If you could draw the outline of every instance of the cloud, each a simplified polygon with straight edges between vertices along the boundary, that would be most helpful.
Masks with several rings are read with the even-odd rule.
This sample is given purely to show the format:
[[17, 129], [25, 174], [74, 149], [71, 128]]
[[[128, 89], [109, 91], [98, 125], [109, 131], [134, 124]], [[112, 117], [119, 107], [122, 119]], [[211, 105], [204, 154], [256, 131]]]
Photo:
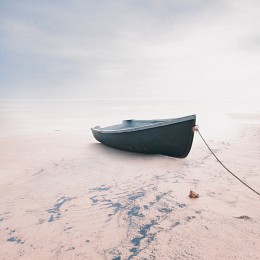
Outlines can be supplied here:
[[[260, 23], [257, 11], [260, 6], [258, 1], [182, 1], [178, 0], [126, 1], [65, 1], [61, 3], [50, 1], [27, 1], [3, 4], [0, 29], [1, 39], [0, 94], [30, 97], [52, 97], [97, 98], [101, 97], [112, 98], [199, 98], [203, 95], [212, 98], [233, 97], [236, 91], [238, 98], [247, 94], [249, 98], [255, 96], [260, 80], [257, 71], [259, 67], [259, 37], [258, 30]], [[250, 96], [246, 90], [249, 85], [252, 90]]]

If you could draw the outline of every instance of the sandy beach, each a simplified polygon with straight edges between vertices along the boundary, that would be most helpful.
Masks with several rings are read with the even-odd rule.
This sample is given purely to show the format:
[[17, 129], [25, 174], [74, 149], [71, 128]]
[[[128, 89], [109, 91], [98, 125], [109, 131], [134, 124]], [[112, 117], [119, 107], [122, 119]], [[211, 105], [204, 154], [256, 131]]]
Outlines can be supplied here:
[[[167, 101], [152, 102], [130, 101], [125, 102], [99, 101], [0, 101], [0, 259], [155, 259], [260, 259], [260, 203], [259, 196], [248, 189], [223, 169], [209, 152], [197, 133], [190, 153], [186, 159], [179, 159], [158, 155], [148, 155], [125, 152], [107, 147], [99, 143], [93, 138], [90, 128], [98, 125], [105, 126], [118, 123], [122, 120], [131, 118], [142, 119], [178, 117], [197, 113], [197, 123], [203, 136], [216, 154], [228, 168], [259, 192], [260, 188], [260, 107], [257, 102], [249, 102], [245, 105], [228, 103], [177, 102]], [[188, 197], [190, 190], [196, 191], [200, 196], [196, 200]], [[247, 215], [249, 219], [238, 218]]]

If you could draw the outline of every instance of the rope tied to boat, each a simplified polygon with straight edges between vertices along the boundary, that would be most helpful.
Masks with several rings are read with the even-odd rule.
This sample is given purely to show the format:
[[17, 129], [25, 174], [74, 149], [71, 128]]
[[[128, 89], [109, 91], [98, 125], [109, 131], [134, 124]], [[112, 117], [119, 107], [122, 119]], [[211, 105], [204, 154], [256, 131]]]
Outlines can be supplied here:
[[224, 165], [212, 150], [207, 143], [201, 134], [199, 130], [199, 126], [197, 125], [196, 124], [193, 128], [193, 132], [198, 132], [201, 138], [209, 150], [219, 163], [223, 166], [226, 171], [227, 171], [234, 177], [238, 180], [244, 185], [255, 193], [260, 196], [260, 193], [258, 192], [247, 184], [232, 172]]

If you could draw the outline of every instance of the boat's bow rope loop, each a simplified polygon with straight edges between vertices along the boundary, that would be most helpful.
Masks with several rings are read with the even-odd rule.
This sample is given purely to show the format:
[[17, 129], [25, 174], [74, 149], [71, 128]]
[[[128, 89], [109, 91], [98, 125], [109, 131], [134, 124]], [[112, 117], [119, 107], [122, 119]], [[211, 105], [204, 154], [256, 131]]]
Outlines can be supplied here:
[[209, 146], [201, 134], [199, 130], [199, 126], [197, 125], [196, 124], [193, 128], [193, 132], [198, 132], [201, 138], [209, 150], [216, 159], [229, 173], [243, 184], [250, 189], [255, 193], [260, 196], [260, 193], [258, 192], [248, 185], [238, 177], [225, 166], [218, 158]]

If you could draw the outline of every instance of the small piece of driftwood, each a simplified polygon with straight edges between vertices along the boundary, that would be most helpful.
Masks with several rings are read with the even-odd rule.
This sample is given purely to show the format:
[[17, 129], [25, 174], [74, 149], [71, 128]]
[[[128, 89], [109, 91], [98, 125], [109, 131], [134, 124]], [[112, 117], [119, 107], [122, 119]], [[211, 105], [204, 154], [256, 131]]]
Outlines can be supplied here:
[[235, 217], [235, 218], [239, 219], [243, 219], [247, 220], [251, 218], [250, 217], [246, 215], [241, 215], [243, 216]]

